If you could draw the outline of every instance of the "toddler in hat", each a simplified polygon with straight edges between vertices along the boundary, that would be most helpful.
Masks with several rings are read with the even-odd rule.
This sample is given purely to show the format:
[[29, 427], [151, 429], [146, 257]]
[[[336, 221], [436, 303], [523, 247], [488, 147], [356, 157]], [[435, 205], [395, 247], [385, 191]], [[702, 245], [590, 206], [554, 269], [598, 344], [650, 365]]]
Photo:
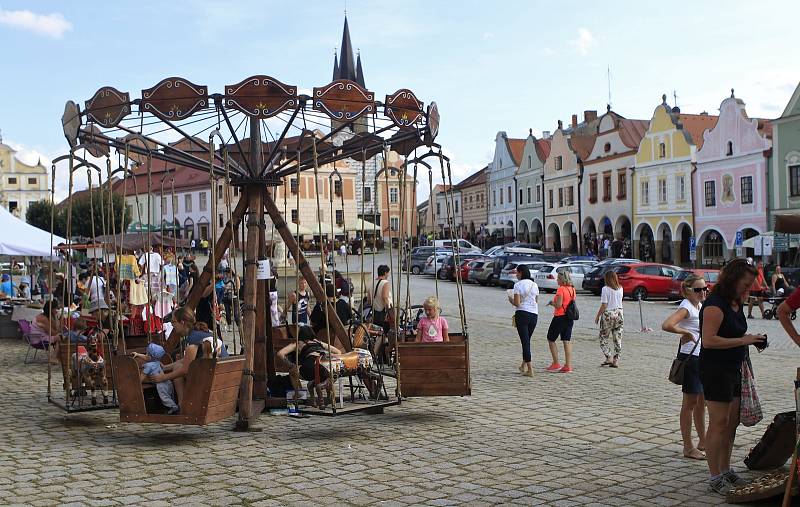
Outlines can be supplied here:
[[[147, 348], [147, 354], [145, 355], [134, 353], [133, 357], [145, 357], [145, 362], [142, 366], [142, 370], [141, 379], [144, 381], [147, 376], [163, 374], [163, 370], [161, 360], [165, 354], [165, 349], [161, 346], [154, 343], [150, 343]], [[175, 390], [171, 380], [156, 383], [156, 388], [160, 399], [162, 403], [168, 410], [168, 415], [174, 415], [179, 413], [179, 407], [176, 401]]]

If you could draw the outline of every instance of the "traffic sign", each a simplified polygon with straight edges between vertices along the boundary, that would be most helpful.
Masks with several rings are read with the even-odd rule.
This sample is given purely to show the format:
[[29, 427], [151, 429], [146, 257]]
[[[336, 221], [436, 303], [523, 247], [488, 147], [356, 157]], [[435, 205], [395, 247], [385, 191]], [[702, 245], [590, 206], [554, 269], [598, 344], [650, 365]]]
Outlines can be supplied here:
[[782, 235], [775, 234], [773, 245], [776, 252], [785, 252], [789, 250], [789, 236], [780, 234]]
[[744, 240], [742, 231], [738, 231], [736, 232], [735, 241], [735, 247], [741, 247], [743, 244], [743, 240]]
[[696, 238], [694, 237], [690, 237], [689, 240], [689, 257], [691, 261], [696, 261], [697, 259], [696, 246]]

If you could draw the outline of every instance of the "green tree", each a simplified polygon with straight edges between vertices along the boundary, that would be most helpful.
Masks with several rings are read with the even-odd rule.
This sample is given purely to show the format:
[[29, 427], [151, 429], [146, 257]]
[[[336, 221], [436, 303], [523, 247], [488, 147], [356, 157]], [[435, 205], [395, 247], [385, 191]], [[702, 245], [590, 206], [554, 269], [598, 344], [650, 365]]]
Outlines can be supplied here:
[[[109, 219], [111, 210], [107, 191], [96, 190], [92, 192], [91, 197], [87, 194], [82, 194], [72, 199], [71, 206], [71, 236], [93, 237], [92, 218], [94, 222], [94, 231], [95, 235], [111, 234], [112, 228]], [[119, 234], [122, 230], [123, 226], [127, 226], [131, 222], [121, 194], [112, 194], [112, 201], [114, 220], [114, 230]], [[69, 210], [69, 205], [62, 210], [65, 224]], [[106, 221], [105, 229], [102, 220]]]
[[[51, 215], [53, 211], [53, 206], [51, 202], [47, 200], [41, 200], [29, 204], [26, 214], [26, 222], [29, 224], [48, 232], [51, 232]], [[56, 210], [56, 214], [52, 223], [53, 227], [53, 233], [63, 237], [65, 233], [64, 215], [60, 210]]]

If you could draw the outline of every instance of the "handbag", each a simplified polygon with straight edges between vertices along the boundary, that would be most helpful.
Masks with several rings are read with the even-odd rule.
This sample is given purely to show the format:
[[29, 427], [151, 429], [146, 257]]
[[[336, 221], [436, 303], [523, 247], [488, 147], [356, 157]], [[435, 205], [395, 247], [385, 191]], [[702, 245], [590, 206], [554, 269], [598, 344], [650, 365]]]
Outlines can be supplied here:
[[[694, 342], [695, 343], [691, 351], [686, 358], [682, 359], [677, 357], [673, 360], [668, 377], [669, 381], [677, 385], [683, 385], [686, 364], [693, 354], [699, 344], [699, 340]], [[680, 344], [679, 346], [679, 354], [680, 352]]]
[[565, 310], [565, 315], [569, 320], [574, 321], [579, 320], [579, 311], [575, 302], [576, 293], [573, 287], [573, 298], [567, 306]]
[[741, 366], [742, 378], [740, 405], [740, 422], [745, 426], [753, 426], [763, 419], [763, 413], [757, 391], [754, 377], [752, 371], [752, 366], [749, 357], [743, 361]]

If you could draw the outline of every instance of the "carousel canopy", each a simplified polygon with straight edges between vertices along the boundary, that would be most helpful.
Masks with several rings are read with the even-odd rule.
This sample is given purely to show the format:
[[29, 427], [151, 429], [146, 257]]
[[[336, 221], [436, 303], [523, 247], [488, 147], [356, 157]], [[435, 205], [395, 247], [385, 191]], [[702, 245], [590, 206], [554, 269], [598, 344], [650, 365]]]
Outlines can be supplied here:
[[98, 236], [95, 242], [110, 245], [121, 245], [122, 249], [127, 251], [142, 250], [148, 243], [148, 235], [149, 237], [149, 243], [155, 247], [162, 246], [169, 248], [176, 246], [179, 248], [189, 248], [189, 240], [164, 236], [154, 231], [147, 235], [136, 233], [125, 234], [123, 239], [122, 234]]
[[357, 218], [353, 220], [345, 223], [346, 230], [359, 232], [363, 229], [365, 231], [372, 231], [375, 229], [381, 229], [371, 222], [361, 219]]
[[[0, 237], [0, 255], [21, 256], [37, 256], [50, 257], [52, 254], [50, 233], [29, 224], [12, 215], [5, 207], [0, 206], [0, 227], [4, 233]], [[67, 242], [64, 238], [52, 235], [52, 245]]]

